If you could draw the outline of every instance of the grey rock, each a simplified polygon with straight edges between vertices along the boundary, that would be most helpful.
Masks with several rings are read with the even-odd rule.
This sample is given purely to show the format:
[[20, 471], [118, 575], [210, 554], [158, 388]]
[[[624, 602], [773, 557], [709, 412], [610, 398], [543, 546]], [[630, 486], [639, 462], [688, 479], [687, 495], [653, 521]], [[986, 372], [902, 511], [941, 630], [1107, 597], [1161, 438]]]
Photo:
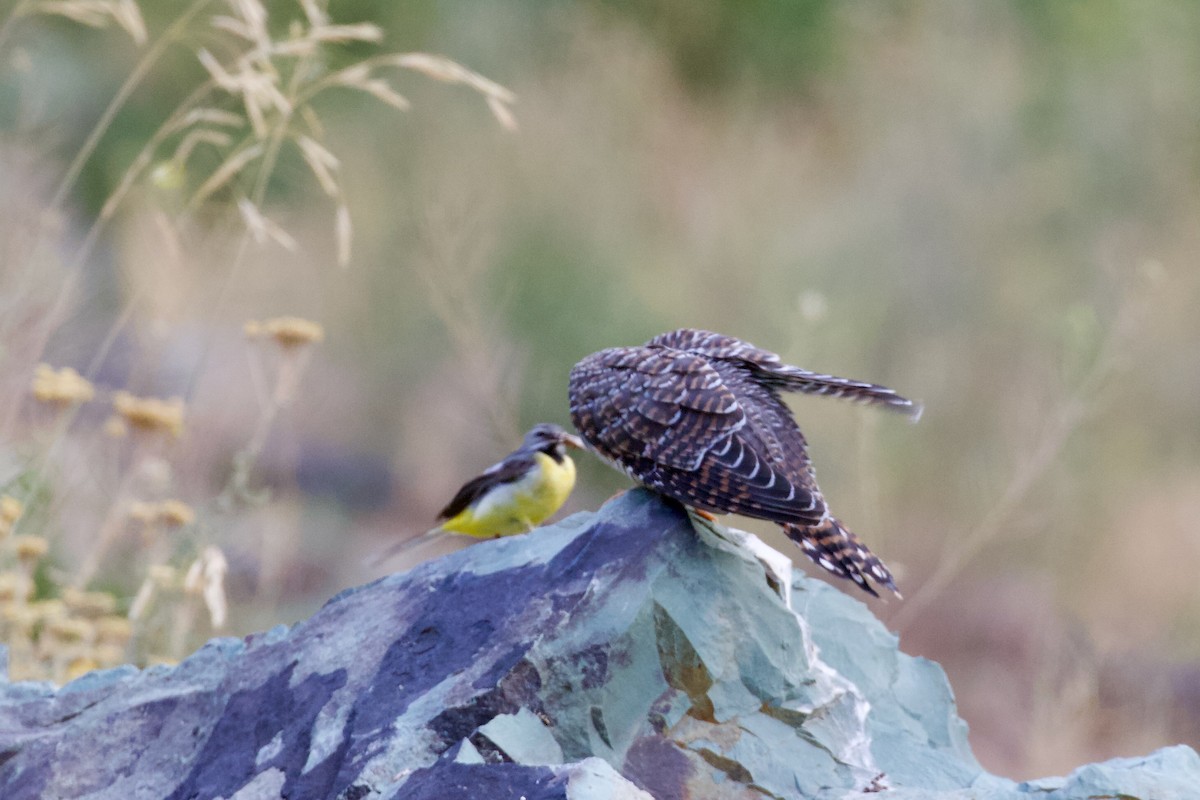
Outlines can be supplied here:
[[1084, 798], [1107, 795], [1162, 800], [1200, 797], [1200, 758], [1186, 746], [1080, 768], [1069, 777], [1017, 784], [985, 773], [972, 755], [945, 676], [935, 663], [907, 656], [862, 602], [819, 582], [792, 575], [787, 560], [744, 533], [692, 523], [682, 510], [646, 492], [633, 491], [595, 513], [580, 514], [526, 536], [490, 541], [340, 595], [307, 621], [240, 640], [216, 639], [175, 668], [117, 669], [85, 676], [61, 688], [40, 684], [0, 684], [0, 798], [307, 799], [505, 798], [590, 800], [658, 798], [844, 798], [881, 790], [890, 799]]

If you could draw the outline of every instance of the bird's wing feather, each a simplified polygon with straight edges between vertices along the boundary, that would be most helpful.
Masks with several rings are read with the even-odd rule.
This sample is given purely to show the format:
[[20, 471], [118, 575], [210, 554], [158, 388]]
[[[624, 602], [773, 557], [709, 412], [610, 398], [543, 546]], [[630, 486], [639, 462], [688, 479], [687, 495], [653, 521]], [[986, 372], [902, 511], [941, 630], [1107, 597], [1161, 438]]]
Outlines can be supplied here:
[[516, 451], [462, 486], [451, 501], [438, 515], [439, 520], [450, 519], [457, 515], [493, 488], [502, 484], [515, 482], [525, 476], [537, 464], [532, 454], [520, 451]]
[[641, 348], [613, 348], [585, 358], [571, 371], [570, 396], [575, 425], [602, 454], [615, 460], [642, 459], [664, 466], [687, 470], [697, 470], [710, 445], [745, 425], [745, 417], [735, 397], [728, 391], [718, 373], [701, 359], [687, 354]]
[[739, 513], [775, 521], [811, 524], [822, 517], [826, 508], [811, 476], [802, 436], [788, 412], [770, 388], [754, 384], [745, 368], [706, 360], [693, 354], [659, 348], [618, 348], [586, 357], [572, 372], [570, 384], [571, 409], [575, 425], [602, 455], [616, 462], [649, 487], [694, 507], [721, 513]]

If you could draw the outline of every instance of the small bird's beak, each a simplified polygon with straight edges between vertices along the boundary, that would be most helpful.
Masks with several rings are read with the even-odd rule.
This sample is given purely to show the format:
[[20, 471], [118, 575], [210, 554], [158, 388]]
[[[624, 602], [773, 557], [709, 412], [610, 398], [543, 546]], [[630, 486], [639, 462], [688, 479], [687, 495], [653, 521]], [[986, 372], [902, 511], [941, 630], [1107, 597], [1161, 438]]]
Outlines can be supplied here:
[[562, 443], [571, 447], [578, 449], [586, 449], [585, 444], [580, 437], [570, 434], [563, 434]]

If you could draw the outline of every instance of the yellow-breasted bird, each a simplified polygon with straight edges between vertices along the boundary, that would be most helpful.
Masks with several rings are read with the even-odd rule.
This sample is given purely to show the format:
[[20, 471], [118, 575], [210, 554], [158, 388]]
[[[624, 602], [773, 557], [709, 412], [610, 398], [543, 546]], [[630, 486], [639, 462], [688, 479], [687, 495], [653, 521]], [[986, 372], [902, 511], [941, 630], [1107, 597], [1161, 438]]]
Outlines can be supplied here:
[[702, 512], [735, 513], [778, 523], [815, 563], [837, 576], [855, 581], [865, 592], [878, 596], [868, 579], [899, 594], [890, 571], [849, 529], [832, 516], [817, 485], [804, 438], [779, 392], [786, 391], [825, 395], [902, 411], [917, 419], [921, 408], [886, 387], [812, 372], [784, 364], [777, 355], [735, 338], [702, 330], [682, 329], [656, 336], [643, 346], [608, 349], [585, 357], [571, 371], [569, 389], [571, 418], [585, 440], [604, 458], [643, 485]]
[[424, 534], [401, 542], [380, 558], [387, 558], [447, 533], [462, 534], [478, 538], [493, 538], [527, 532], [557, 512], [570, 494], [575, 484], [576, 468], [566, 448], [583, 448], [583, 442], [557, 425], [542, 423], [533, 427], [525, 436], [520, 447], [463, 485], [438, 516], [441, 524]]

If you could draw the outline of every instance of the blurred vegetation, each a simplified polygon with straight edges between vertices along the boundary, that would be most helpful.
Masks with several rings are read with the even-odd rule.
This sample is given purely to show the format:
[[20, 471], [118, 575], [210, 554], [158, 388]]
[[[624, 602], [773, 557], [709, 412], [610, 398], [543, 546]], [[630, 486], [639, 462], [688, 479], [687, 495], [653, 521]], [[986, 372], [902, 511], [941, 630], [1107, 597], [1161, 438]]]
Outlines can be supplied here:
[[[231, 69], [248, 43], [214, 18], [256, 19], [258, 3], [197, 0], [188, 5], [115, 0], [102, 29], [49, 13], [37, 0], [0, 5], [0, 397], [0, 485], [23, 509], [0, 555], [0, 586], [14, 585], [5, 628], [58, 680], [116, 656], [86, 611], [29, 605], [102, 590], [121, 612], [160, 610], [126, 645], [125, 658], [176, 658], [214, 630], [243, 633], [306, 615], [335, 591], [376, 575], [365, 564], [397, 537], [421, 532], [461, 481], [506, 452], [534, 421], [566, 422], [566, 372], [583, 354], [688, 324], [740, 335], [804, 367], [884, 383], [927, 404], [920, 426], [809, 398], [794, 401], [834, 510], [895, 568], [907, 600], [876, 608], [905, 646], [945, 664], [985, 765], [1014, 777], [1065, 771], [1079, 762], [1200, 737], [1200, 598], [1193, 587], [1200, 548], [1200, 339], [1198, 249], [1200, 6], [1179, 1], [833, 3], [714, 0], [635, 2], [361, 2], [323, 3], [267, 2], [261, 35], [288, 46], [254, 62], [283, 89], [347, 74], [349, 85], [303, 98], [292, 114], [269, 106], [258, 131], [244, 96], [231, 88], [188, 100], [213, 74], [198, 52]], [[128, 432], [106, 422], [117, 395], [183, 402], [180, 435]], [[38, 363], [77, 369], [94, 398], [39, 402], [31, 392]], [[581, 484], [567, 510], [592, 507], [627, 484], [618, 474], [581, 457]], [[443, 61], [394, 62], [362, 75], [354, 65], [413, 51], [443, 54], [477, 73], [456, 73]], [[163, 126], [188, 102], [239, 118], [194, 120], [163, 136]], [[317, 321], [322, 337], [287, 344], [277, 331]], [[214, 131], [184, 163], [171, 158], [192, 130]], [[265, 154], [215, 183], [232, 157], [259, 145]], [[174, 500], [195, 515], [175, 526], [159, 513]], [[365, 26], [295, 44], [323, 24]], [[18, 536], [39, 536], [47, 552], [18, 554]], [[214, 626], [217, 583], [228, 600], [228, 622]], [[746, 524], [782, 549], [790, 546], [769, 526]]]

